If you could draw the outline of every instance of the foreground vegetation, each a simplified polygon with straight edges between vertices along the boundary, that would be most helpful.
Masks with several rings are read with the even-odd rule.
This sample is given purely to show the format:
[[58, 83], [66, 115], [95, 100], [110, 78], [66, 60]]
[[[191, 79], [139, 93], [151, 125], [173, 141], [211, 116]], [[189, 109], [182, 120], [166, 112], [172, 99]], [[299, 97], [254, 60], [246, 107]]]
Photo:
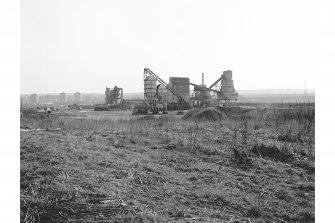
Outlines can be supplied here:
[[259, 109], [251, 115], [243, 115], [235, 116], [231, 113], [216, 120], [196, 119], [188, 120], [173, 116], [165, 115], [158, 118], [153, 116], [135, 117], [125, 120], [114, 121], [68, 115], [64, 112], [57, 114], [39, 114], [32, 111], [26, 111], [21, 121], [21, 222], [314, 222], [314, 203], [315, 197], [314, 179], [314, 134], [315, 128], [314, 105], [293, 105], [279, 108]]

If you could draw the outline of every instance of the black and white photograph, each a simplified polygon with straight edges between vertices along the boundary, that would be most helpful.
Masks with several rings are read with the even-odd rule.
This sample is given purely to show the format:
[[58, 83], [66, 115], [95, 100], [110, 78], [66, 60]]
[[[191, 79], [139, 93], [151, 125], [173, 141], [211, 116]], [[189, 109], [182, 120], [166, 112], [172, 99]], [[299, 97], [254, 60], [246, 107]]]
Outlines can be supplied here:
[[[18, 16], [17, 57], [17, 97], [11, 99], [15, 107], [3, 102], [2, 109], [14, 114], [17, 125], [12, 126], [17, 133], [15, 148], [11, 149], [15, 154], [13, 169], [5, 164], [0, 169], [4, 180], [17, 176], [15, 183], [5, 183], [6, 188], [14, 188], [15, 195], [3, 198], [17, 200], [17, 205], [8, 205], [4, 211], [15, 206], [13, 221], [6, 218], [5, 222], [39, 223], [92, 222], [106, 223], [111, 222], [179, 222], [266, 223], [275, 222], [286, 223], [333, 222], [316, 217], [317, 207], [331, 214], [331, 203], [318, 204], [318, 176], [334, 179], [333, 170], [329, 168], [316, 177], [318, 157], [328, 157], [329, 161], [318, 161], [321, 167], [332, 162], [334, 152], [319, 155], [319, 151], [333, 150], [331, 146], [320, 146], [316, 141], [316, 124], [331, 139], [331, 129], [327, 130], [316, 122], [316, 89], [319, 81], [326, 82], [331, 80], [318, 74], [325, 72], [330, 76], [334, 74], [323, 65], [330, 61], [333, 48], [325, 42], [334, 40], [335, 32], [327, 29], [335, 26], [335, 20], [329, 8], [316, 1], [218, 0], [209, 1], [199, 0], [22, 0], [17, 3]], [[317, 114], [327, 121], [333, 116], [318, 110]], [[328, 199], [335, 194], [332, 190], [321, 189]], [[1, 146], [6, 154], [1, 156], [9, 161], [9, 147]], [[335, 110], [334, 105], [329, 105], [329, 114]], [[315, 60], [323, 55], [321, 62]], [[2, 59], [3, 64], [11, 64]]]

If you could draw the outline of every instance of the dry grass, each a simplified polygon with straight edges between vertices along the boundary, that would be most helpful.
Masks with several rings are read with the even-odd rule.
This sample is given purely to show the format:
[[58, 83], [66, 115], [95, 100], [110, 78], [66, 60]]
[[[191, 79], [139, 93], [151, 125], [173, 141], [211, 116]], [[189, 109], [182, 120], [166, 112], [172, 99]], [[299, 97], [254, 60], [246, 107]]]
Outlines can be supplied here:
[[[314, 222], [314, 123], [313, 108], [308, 108], [280, 109], [280, 108], [261, 110], [256, 117], [227, 117], [219, 121], [188, 121], [169, 115], [152, 118], [129, 117], [119, 121], [97, 118], [93, 116], [54, 114], [48, 115], [32, 113], [26, 114], [21, 122], [21, 128], [41, 128], [47, 131], [33, 131], [21, 132], [21, 222]], [[238, 154], [245, 154], [250, 162], [240, 162], [236, 156], [235, 148]], [[52, 131], [59, 127], [62, 131]]]

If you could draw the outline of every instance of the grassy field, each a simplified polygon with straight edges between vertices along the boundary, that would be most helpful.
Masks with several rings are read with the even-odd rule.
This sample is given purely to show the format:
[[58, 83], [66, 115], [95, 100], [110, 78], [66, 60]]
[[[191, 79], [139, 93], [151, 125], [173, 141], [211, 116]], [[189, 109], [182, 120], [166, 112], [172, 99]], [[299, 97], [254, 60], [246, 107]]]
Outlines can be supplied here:
[[[121, 119], [107, 112], [80, 112], [66, 111], [48, 114], [25, 111], [21, 121], [21, 211], [21, 222], [263, 222], [314, 222], [315, 180], [314, 170], [315, 138], [315, 118], [314, 105], [307, 104], [293, 105], [271, 105], [252, 111], [252, 115], [235, 116], [231, 113], [220, 118], [216, 116], [211, 120], [196, 118], [186, 118], [172, 115], [156, 116], [131, 116], [127, 113], [121, 114]], [[185, 117], [194, 117], [188, 114]]]

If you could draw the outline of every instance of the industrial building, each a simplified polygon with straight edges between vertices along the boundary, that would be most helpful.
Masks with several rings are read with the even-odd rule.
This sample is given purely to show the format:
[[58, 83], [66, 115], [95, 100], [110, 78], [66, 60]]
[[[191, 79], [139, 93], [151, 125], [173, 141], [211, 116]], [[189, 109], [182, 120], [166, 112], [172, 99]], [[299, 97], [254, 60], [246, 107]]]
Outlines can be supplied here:
[[[189, 82], [190, 84], [189, 78], [185, 77], [170, 77], [169, 80], [169, 85], [174, 91], [179, 92], [180, 95], [187, 101], [189, 101], [190, 95], [190, 89]], [[172, 93], [170, 91], [168, 99], [170, 103], [178, 103], [178, 97]]]
[[95, 104], [94, 106], [94, 110], [97, 111], [110, 111], [116, 109], [123, 109], [125, 103], [123, 99], [123, 89], [116, 86], [113, 87], [115, 88], [112, 88], [106, 87], [105, 92], [105, 103], [103, 104]]
[[108, 104], [112, 105], [116, 105], [121, 103], [123, 99], [123, 89], [116, 86], [115, 85], [113, 89], [109, 88], [106, 87], [105, 94], [105, 103]]
[[[218, 80], [208, 87], [204, 83], [204, 74], [202, 74], [202, 84], [200, 85], [195, 84], [191, 83], [189, 84], [194, 86], [194, 88], [191, 99], [193, 107], [212, 106], [222, 106], [227, 103], [236, 102], [238, 98], [238, 94], [234, 87], [234, 83], [232, 77], [232, 70], [228, 70], [223, 72], [223, 73]], [[220, 85], [215, 89], [213, 88], [217, 85]]]
[[228, 71], [224, 71], [221, 77], [221, 87], [220, 92], [222, 93], [218, 93], [217, 98], [219, 101], [220, 99], [220, 104], [232, 101], [232, 100], [235, 101], [238, 99], [238, 94], [235, 89], [234, 86], [234, 82], [232, 78], [232, 71], [230, 70], [226, 70]]

